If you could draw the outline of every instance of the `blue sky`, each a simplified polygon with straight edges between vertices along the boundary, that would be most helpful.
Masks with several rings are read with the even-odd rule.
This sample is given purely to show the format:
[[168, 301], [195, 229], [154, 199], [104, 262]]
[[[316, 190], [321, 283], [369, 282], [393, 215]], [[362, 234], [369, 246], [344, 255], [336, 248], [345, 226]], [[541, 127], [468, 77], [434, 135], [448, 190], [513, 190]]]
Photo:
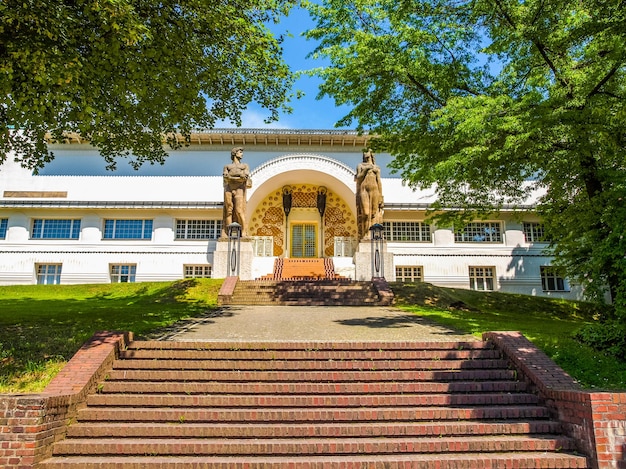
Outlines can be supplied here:
[[[346, 107], [341, 108], [335, 107], [333, 99], [326, 97], [317, 101], [318, 87], [321, 81], [320, 79], [304, 76], [297, 81], [294, 87], [294, 91], [299, 90], [304, 93], [304, 97], [292, 100], [293, 113], [281, 116], [279, 121], [268, 125], [262, 121], [270, 114], [257, 106], [251, 106], [243, 116], [242, 123], [242, 128], [268, 128], [266, 127], [297, 129], [334, 129], [336, 122], [348, 112]], [[301, 8], [294, 8], [288, 18], [282, 20], [280, 24], [271, 26], [272, 31], [276, 34], [285, 34], [285, 39], [283, 45], [285, 62], [295, 71], [307, 70], [323, 65], [318, 61], [305, 58], [315, 47], [315, 42], [308, 40], [301, 36], [303, 32], [313, 27], [314, 23], [307, 11]], [[224, 127], [232, 127], [232, 125], [224, 125]]]

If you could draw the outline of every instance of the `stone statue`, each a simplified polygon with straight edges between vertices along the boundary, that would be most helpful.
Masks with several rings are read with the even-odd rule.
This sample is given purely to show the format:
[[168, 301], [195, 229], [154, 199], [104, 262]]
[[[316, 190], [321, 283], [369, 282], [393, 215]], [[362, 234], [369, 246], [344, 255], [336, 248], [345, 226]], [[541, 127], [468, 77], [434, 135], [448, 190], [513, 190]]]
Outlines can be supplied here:
[[231, 157], [232, 163], [225, 166], [223, 170], [224, 194], [224, 202], [222, 232], [222, 237], [228, 237], [228, 227], [231, 223], [236, 222], [242, 226], [241, 236], [247, 236], [246, 205], [246, 189], [252, 186], [252, 182], [250, 178], [250, 174], [249, 165], [240, 162], [243, 157], [243, 147], [236, 147], [231, 150]]
[[356, 184], [356, 196], [358, 235], [361, 240], [368, 237], [369, 229], [373, 224], [379, 223], [383, 224], [383, 200], [382, 187], [380, 173], [380, 167], [375, 164], [374, 153], [369, 149], [363, 153], [363, 162], [358, 165], [355, 176]]

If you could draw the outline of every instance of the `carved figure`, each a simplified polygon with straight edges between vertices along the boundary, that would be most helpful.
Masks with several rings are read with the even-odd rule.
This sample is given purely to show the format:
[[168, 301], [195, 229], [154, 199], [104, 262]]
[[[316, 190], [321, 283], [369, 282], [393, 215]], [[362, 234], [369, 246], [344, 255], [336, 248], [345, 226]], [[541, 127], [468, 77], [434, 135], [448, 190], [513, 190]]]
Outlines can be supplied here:
[[380, 167], [375, 164], [375, 160], [374, 153], [369, 149], [363, 153], [363, 162], [358, 165], [355, 176], [356, 184], [356, 198], [358, 229], [359, 240], [368, 237], [369, 228], [374, 224], [383, 222], [383, 200], [382, 187], [380, 173]]
[[231, 163], [225, 166], [223, 170], [224, 194], [224, 202], [222, 232], [222, 237], [227, 237], [227, 231], [228, 227], [231, 223], [236, 222], [240, 224], [242, 228], [241, 236], [247, 236], [246, 205], [247, 201], [246, 196], [246, 189], [252, 186], [252, 182], [250, 178], [250, 174], [249, 165], [240, 162], [243, 157], [243, 147], [236, 147], [231, 150]]

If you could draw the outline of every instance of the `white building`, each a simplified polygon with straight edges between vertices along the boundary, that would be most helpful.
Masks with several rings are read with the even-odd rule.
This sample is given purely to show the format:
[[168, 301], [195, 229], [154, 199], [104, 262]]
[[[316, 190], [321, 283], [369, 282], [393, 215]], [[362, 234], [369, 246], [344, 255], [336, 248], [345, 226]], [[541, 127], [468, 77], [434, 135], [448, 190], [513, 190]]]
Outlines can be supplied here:
[[[231, 147], [244, 146], [244, 161], [251, 167], [253, 185], [246, 194], [250, 241], [246, 243], [250, 258], [242, 257], [241, 278], [255, 278], [271, 273], [275, 257], [331, 257], [338, 274], [361, 280], [368, 274], [355, 266], [355, 251], [366, 252], [368, 243], [357, 243], [354, 172], [369, 138], [347, 131], [250, 130], [214, 130], [194, 135], [190, 146], [172, 153], [164, 166], [147, 166], [136, 172], [121, 161], [116, 172], [107, 172], [98, 151], [77, 139], [67, 143], [51, 145], [56, 159], [36, 176], [9, 159], [0, 168], [0, 284], [98, 283], [136, 281], [163, 281], [195, 276], [225, 277], [226, 271], [218, 259], [224, 243], [217, 240], [221, 231], [223, 200], [222, 167], [229, 162]], [[498, 218], [473, 222], [459, 232], [427, 222], [426, 212], [436, 197], [433, 190], [414, 191], [389, 172], [390, 155], [376, 154], [376, 163], [382, 168], [384, 200], [385, 254], [384, 276], [390, 281], [424, 281], [443, 286], [578, 298], [581, 292], [550, 269], [551, 257], [545, 251], [540, 220], [531, 210], [523, 213], [503, 210]], [[293, 207], [288, 216], [283, 211], [282, 196], [285, 185], [293, 190]], [[316, 196], [321, 187], [327, 192], [326, 209], [322, 218], [316, 206]]]

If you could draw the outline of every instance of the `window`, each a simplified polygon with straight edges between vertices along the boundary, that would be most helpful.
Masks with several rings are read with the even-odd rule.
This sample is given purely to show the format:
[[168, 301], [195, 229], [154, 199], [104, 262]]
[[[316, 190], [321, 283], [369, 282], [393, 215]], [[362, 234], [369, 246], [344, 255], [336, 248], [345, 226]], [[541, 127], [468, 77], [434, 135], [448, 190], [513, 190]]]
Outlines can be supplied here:
[[334, 256], [339, 257], [351, 257], [354, 255], [356, 240], [351, 237], [334, 237]]
[[384, 230], [384, 236], [387, 241], [403, 241], [426, 242], [431, 242], [431, 228], [430, 224], [419, 222], [392, 222], [383, 222]]
[[135, 282], [136, 268], [136, 264], [119, 264], [115, 265], [110, 265], [110, 271], [111, 283], [130, 283]]
[[470, 289], [475, 290], [487, 290], [491, 291], [494, 290], [495, 267], [470, 266], [469, 269], [470, 285]]
[[184, 265], [184, 278], [212, 278], [212, 267], [209, 265]]
[[260, 236], [256, 236], [251, 239], [254, 256], [261, 257], [273, 257], [273, 249], [274, 245], [272, 236], [266, 236], [262, 237]]
[[523, 231], [525, 236], [526, 242], [530, 243], [535, 242], [544, 242], [545, 240], [544, 226], [542, 223], [532, 222], [523, 222]]
[[81, 219], [33, 219], [31, 239], [79, 239], [81, 224]]
[[545, 291], [568, 291], [565, 279], [559, 275], [559, 273], [557, 269], [551, 266], [541, 266], [540, 269], [541, 274], [542, 290]]
[[0, 219], [0, 239], [5, 239], [6, 237], [7, 232], [8, 228], [8, 219], [4, 218], [5, 219]]
[[122, 219], [120, 220], [105, 220], [104, 239], [151, 239], [152, 235], [153, 220], [128, 220]]
[[467, 242], [482, 243], [502, 243], [501, 226], [500, 222], [473, 222], [465, 226], [461, 232], [455, 232], [455, 242], [462, 242], [469, 243]]
[[401, 282], [423, 282], [423, 266], [396, 266], [395, 270], [396, 274], [396, 281]]
[[176, 239], [217, 239], [220, 237], [222, 228], [222, 220], [184, 220], [178, 219], [176, 222]]
[[37, 284], [43, 285], [60, 284], [61, 276], [62, 264], [36, 264], [36, 270]]

